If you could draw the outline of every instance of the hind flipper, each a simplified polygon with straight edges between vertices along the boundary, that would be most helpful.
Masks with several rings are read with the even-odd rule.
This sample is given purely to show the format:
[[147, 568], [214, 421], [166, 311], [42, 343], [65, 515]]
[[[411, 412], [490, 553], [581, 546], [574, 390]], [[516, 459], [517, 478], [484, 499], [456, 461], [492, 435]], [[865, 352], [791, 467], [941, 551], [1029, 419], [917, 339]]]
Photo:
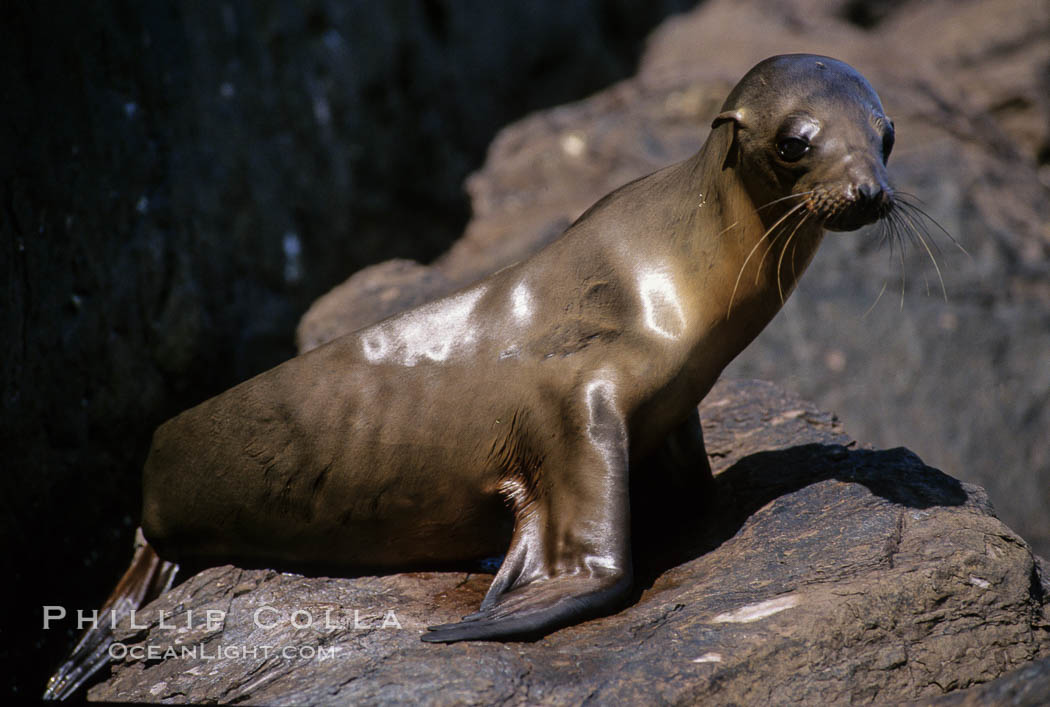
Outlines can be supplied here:
[[49, 680], [43, 699], [48, 700], [64, 700], [73, 694], [96, 672], [109, 662], [108, 650], [113, 641], [112, 625], [121, 621], [132, 612], [158, 596], [170, 587], [178, 568], [176, 564], [160, 559], [138, 530], [136, 534], [135, 551], [130, 565], [100, 610], [96, 625], [86, 630], [68, 658], [61, 664]]

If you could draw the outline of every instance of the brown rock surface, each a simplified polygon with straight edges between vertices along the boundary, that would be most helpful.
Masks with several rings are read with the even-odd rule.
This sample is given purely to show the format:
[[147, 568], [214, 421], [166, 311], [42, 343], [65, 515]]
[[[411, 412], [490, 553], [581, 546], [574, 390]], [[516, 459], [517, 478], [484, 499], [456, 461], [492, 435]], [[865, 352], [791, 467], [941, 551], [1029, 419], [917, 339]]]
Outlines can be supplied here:
[[[453, 620], [477, 607], [491, 575], [433, 572], [342, 579], [220, 567], [196, 575], [143, 610], [139, 629], [123, 628], [113, 678], [89, 692], [91, 700], [215, 701], [263, 704], [407, 703], [681, 703], [730, 704], [890, 702], [933, 696], [987, 682], [1050, 653], [1050, 600], [1028, 545], [992, 515], [984, 492], [925, 465], [908, 450], [858, 450], [833, 417], [765, 382], [738, 381], [718, 384], [700, 408], [716, 480], [713, 498], [673, 500], [660, 509], [661, 520], [635, 541], [641, 586], [628, 607], [611, 616], [564, 629], [533, 643], [430, 645], [418, 641], [425, 625]], [[197, 657], [162, 658], [171, 646], [196, 647]], [[204, 625], [208, 609], [222, 612], [214, 627]], [[390, 611], [401, 626], [381, 627]], [[175, 629], [159, 626], [161, 610]], [[149, 646], [156, 656], [133, 657]]]
[[923, 701], [918, 704], [940, 707], [985, 707], [992, 704], [998, 707], [1044, 707], [1050, 703], [1050, 657], [1032, 663], [990, 683], [935, 699]]

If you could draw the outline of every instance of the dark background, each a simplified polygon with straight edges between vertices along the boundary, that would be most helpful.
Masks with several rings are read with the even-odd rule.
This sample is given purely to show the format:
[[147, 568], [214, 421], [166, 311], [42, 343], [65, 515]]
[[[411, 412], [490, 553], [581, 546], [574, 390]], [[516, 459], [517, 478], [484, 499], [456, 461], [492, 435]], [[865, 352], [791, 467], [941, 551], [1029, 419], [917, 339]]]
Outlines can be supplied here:
[[529, 111], [581, 97], [632, 73], [647, 34], [661, 19], [692, 4], [683, 0], [531, 0], [526, 3], [426, 0], [178, 3], [171, 0], [63, 3], [32, 0], [6, 3], [0, 33], [0, 270], [3, 286], [2, 408], [4, 577], [15, 586], [17, 601], [6, 610], [0, 659], [13, 694], [34, 697], [75, 637], [73, 629], [41, 631], [41, 605], [96, 608], [127, 563], [138, 512], [140, 468], [154, 427], [169, 416], [294, 354], [294, 325], [312, 300], [355, 270], [395, 255], [429, 261], [459, 235], [469, 214], [462, 181], [484, 158], [486, 147], [499, 127]]

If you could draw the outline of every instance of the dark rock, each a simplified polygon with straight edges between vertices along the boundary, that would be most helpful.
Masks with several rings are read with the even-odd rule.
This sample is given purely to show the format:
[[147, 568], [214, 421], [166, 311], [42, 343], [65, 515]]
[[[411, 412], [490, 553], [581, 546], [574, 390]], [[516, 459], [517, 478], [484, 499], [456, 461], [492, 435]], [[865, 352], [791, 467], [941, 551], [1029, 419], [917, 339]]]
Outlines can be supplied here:
[[[1050, 653], [1050, 604], [1028, 545], [992, 515], [984, 492], [933, 469], [906, 450], [858, 450], [833, 417], [765, 382], [720, 382], [700, 407], [716, 482], [712, 498], [667, 504], [659, 531], [635, 541], [640, 585], [629, 606], [614, 615], [564, 629], [533, 643], [430, 645], [418, 641], [425, 626], [457, 619], [477, 607], [491, 575], [457, 572], [430, 572], [341, 579], [219, 567], [194, 576], [143, 610], [138, 628], [121, 628], [113, 678], [91, 690], [91, 700], [251, 702], [259, 704], [410, 703], [670, 703], [747, 704], [891, 702], [934, 696], [992, 680]], [[206, 625], [208, 609], [218, 612], [213, 628]], [[176, 628], [160, 627], [159, 612]]]
[[1026, 665], [990, 683], [935, 699], [924, 701], [919, 704], [941, 707], [984, 707], [988, 705], [999, 707], [1044, 707], [1050, 703], [1050, 657]]

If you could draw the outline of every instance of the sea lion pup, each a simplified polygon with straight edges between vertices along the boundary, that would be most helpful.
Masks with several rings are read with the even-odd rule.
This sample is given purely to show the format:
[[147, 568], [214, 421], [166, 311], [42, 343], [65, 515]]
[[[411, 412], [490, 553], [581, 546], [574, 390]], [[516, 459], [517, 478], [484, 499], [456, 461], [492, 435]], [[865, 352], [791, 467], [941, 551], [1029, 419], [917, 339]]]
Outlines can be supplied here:
[[732, 90], [700, 151], [690, 159], [637, 180], [601, 199], [554, 242], [536, 255], [443, 299], [406, 311], [299, 356], [183, 413], [157, 429], [144, 472], [143, 532], [161, 557], [175, 561], [241, 557], [260, 561], [399, 568], [507, 554], [479, 611], [458, 623], [432, 627], [422, 638], [432, 642], [530, 637], [618, 608], [632, 587], [629, 476], [638, 463], [669, 443], [685, 480], [708, 466], [695, 408], [724, 368], [776, 315], [828, 230], [850, 231], [891, 214], [894, 203], [885, 168], [895, 133], [874, 90], [860, 74], [839, 60], [811, 55], [784, 55], [758, 63]]

